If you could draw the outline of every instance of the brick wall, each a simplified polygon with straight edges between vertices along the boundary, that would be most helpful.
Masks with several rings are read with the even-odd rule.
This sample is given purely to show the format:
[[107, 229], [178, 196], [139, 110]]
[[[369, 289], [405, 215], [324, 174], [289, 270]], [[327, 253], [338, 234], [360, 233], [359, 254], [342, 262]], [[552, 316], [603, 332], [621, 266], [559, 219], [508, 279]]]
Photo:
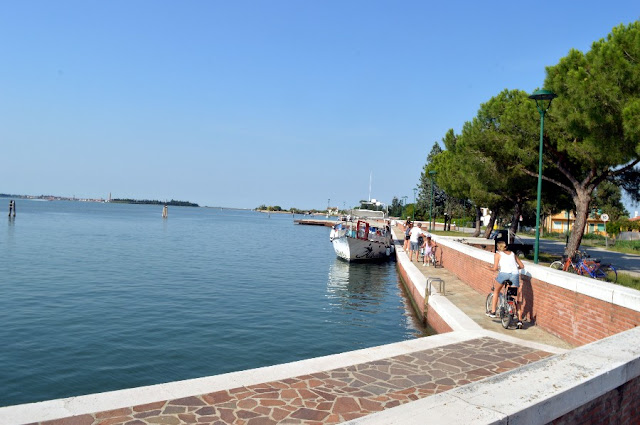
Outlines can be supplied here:
[[638, 424], [640, 419], [640, 382], [640, 378], [637, 377], [595, 399], [568, 413], [551, 422], [552, 425], [571, 425], [578, 424], [582, 425], [599, 424], [632, 425]]
[[[522, 291], [524, 299], [523, 309], [524, 317], [551, 333], [576, 346], [583, 345], [632, 328], [640, 324], [640, 312], [572, 290], [564, 288], [561, 282], [546, 282], [531, 276], [521, 276], [523, 287]], [[492, 264], [485, 258], [478, 258], [439, 242], [443, 266], [453, 273], [461, 280], [483, 295], [489, 293], [496, 273], [488, 269]], [[596, 284], [605, 288], [606, 284], [584, 277], [571, 276], [564, 279], [586, 279], [585, 286]], [[559, 279], [563, 278], [562, 274], [558, 273]], [[472, 249], [466, 246], [466, 250]], [[529, 263], [525, 263], [525, 268]]]

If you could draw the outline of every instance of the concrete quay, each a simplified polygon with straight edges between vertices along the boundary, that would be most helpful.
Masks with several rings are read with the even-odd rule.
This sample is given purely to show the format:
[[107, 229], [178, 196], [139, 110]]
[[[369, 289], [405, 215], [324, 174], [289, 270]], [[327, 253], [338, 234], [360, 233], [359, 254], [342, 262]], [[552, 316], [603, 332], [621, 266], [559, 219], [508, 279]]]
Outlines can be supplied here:
[[[536, 323], [544, 323], [540, 314], [534, 315], [523, 330], [504, 330], [498, 321], [484, 316], [484, 294], [463, 281], [451, 270], [423, 266], [410, 261], [397, 240], [397, 263], [410, 293], [422, 294], [424, 302], [414, 301], [418, 310], [436, 314], [438, 326], [447, 329], [438, 335], [274, 366], [164, 384], [0, 408], [0, 423], [6, 425], [30, 424], [53, 425], [233, 424], [246, 425], [277, 424], [345, 424], [360, 425], [446, 423], [491, 424], [602, 423], [611, 415], [617, 415], [610, 423], [637, 424], [640, 413], [640, 328], [614, 332], [612, 336], [584, 344], [569, 344]], [[435, 277], [445, 280], [443, 294], [438, 287], [427, 288], [428, 279]], [[636, 309], [637, 294], [626, 294], [623, 305]], [[444, 263], [450, 262], [452, 254], [447, 250]], [[481, 253], [480, 263], [491, 253]], [[533, 271], [534, 277], [545, 271]]]

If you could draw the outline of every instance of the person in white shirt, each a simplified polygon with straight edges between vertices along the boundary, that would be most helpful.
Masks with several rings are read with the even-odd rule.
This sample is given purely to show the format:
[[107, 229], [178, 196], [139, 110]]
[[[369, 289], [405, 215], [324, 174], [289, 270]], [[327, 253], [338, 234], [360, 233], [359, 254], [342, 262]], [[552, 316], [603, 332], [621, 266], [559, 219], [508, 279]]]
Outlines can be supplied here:
[[419, 237], [422, 235], [428, 235], [422, 231], [421, 227], [421, 223], [414, 223], [414, 225], [410, 231], [410, 248], [409, 253], [410, 261], [413, 261], [413, 254], [415, 251], [416, 257], [416, 261], [420, 260], [419, 259], [419, 252], [420, 248]]
[[[496, 245], [497, 250], [494, 256], [494, 265], [489, 270], [498, 271], [496, 280], [500, 285], [495, 285], [494, 294], [491, 312], [487, 313], [488, 317], [496, 318], [496, 309], [500, 291], [507, 280], [510, 281], [512, 286], [518, 288], [518, 293], [517, 295], [519, 302], [521, 298], [521, 293], [519, 279], [519, 275], [520, 269], [524, 269], [524, 265], [518, 256], [513, 252], [508, 250], [507, 244], [503, 241], [499, 241]], [[520, 307], [517, 312], [518, 318], [517, 328], [522, 329], [521, 311]]]

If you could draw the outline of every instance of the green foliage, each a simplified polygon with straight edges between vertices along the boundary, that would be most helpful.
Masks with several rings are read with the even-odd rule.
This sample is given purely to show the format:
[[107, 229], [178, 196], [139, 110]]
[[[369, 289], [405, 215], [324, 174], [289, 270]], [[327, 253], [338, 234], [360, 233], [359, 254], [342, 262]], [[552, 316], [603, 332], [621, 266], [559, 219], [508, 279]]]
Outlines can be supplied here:
[[588, 233], [583, 236], [584, 241], [585, 240], [596, 240], [603, 241], [605, 240], [605, 236], [601, 234], [597, 233]]
[[615, 245], [616, 249], [620, 249], [623, 250], [640, 255], [640, 241], [628, 241], [624, 240], [626, 241], [616, 241]]
[[389, 209], [389, 215], [395, 217], [401, 217], [402, 215], [402, 211], [403, 207], [401, 202], [400, 201], [397, 197], [393, 197], [390, 208]]
[[[627, 214], [621, 202], [620, 187], [634, 200], [640, 201], [640, 77], [640, 20], [626, 26], [618, 26], [604, 39], [595, 42], [586, 54], [573, 49], [554, 66], [548, 67], [544, 86], [559, 95], [545, 116], [543, 160], [543, 212], [549, 213], [565, 209], [574, 211], [576, 222], [569, 239], [569, 251], [579, 247], [588, 214], [594, 205], [613, 219], [606, 226], [611, 234], [634, 226], [620, 218]], [[418, 212], [425, 211], [430, 200], [430, 171], [436, 171], [436, 187], [443, 190], [442, 203], [434, 195], [434, 205], [445, 205], [450, 197], [470, 201], [477, 206], [485, 206], [495, 211], [512, 212], [511, 223], [521, 213], [526, 220], [535, 221], [535, 214], [538, 170], [539, 122], [535, 104], [523, 91], [505, 90], [480, 106], [477, 116], [464, 124], [461, 135], [449, 130], [443, 139], [444, 152], [437, 143], [428, 157], [419, 182], [420, 196], [417, 207]], [[443, 209], [436, 209], [439, 217]]]

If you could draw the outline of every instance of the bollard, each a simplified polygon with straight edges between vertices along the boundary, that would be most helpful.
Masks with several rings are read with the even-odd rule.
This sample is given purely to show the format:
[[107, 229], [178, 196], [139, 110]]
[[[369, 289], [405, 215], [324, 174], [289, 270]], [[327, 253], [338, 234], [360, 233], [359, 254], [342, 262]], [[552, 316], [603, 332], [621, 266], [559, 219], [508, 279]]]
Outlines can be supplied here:
[[166, 205], [164, 205], [162, 213], [162, 218], [168, 218], [168, 206]]

